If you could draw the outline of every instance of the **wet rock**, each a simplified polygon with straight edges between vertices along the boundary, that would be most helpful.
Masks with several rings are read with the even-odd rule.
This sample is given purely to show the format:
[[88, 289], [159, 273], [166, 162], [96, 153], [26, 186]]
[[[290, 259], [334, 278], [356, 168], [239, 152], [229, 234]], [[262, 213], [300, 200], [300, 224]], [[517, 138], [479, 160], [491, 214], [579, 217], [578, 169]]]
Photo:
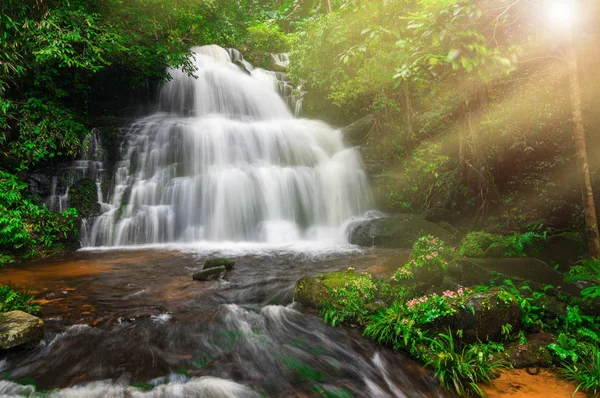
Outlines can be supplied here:
[[7, 350], [15, 347], [34, 348], [44, 338], [44, 324], [42, 320], [37, 317], [21, 311], [11, 311], [0, 315], [0, 348]]
[[96, 183], [91, 179], [85, 178], [73, 183], [69, 189], [69, 197], [68, 202], [70, 207], [76, 208], [80, 217], [87, 217], [97, 215], [101, 213], [101, 207], [98, 201], [98, 195]]
[[227, 270], [225, 266], [222, 265], [215, 267], [201, 270], [193, 275], [193, 280], [203, 281], [207, 281], [212, 280], [221, 279], [226, 276]]
[[68, 291], [64, 290], [66, 291], [61, 291], [53, 292], [49, 293], [45, 296], [46, 300], [52, 300], [65, 297], [68, 295]]
[[497, 243], [490, 246], [485, 250], [484, 255], [485, 258], [501, 258], [506, 257], [506, 254], [509, 249], [507, 245], [501, 243]]
[[527, 344], [523, 344], [515, 343], [511, 344], [507, 347], [505, 352], [509, 359], [513, 367], [517, 369], [522, 368], [538, 367], [545, 368], [551, 366], [553, 362], [553, 357], [547, 346], [552, 343], [556, 343], [556, 340], [554, 336], [548, 333], [541, 332], [527, 336]]
[[216, 259], [212, 259], [206, 260], [206, 261], [204, 265], [203, 270], [205, 270], [222, 266], [224, 266], [228, 272], [229, 271], [232, 270], [235, 264], [235, 262], [231, 260], [224, 258], [214, 258]]
[[432, 235], [441, 239], [446, 242], [452, 241], [452, 235], [445, 229], [439, 225], [425, 220], [422, 216], [409, 214], [396, 214], [388, 217], [375, 218], [351, 222], [346, 229], [346, 234], [350, 243], [362, 246], [373, 246], [389, 248], [401, 248], [410, 249], [418, 238], [425, 235]]
[[521, 326], [522, 320], [521, 310], [518, 302], [515, 297], [504, 291], [498, 290], [492, 290], [482, 293], [478, 293], [470, 295], [464, 305], [456, 306], [456, 310], [454, 314], [441, 318], [436, 320], [433, 328], [441, 331], [445, 331], [449, 328], [454, 331], [459, 330], [463, 330], [463, 336], [461, 340], [466, 343], [481, 341], [499, 341], [502, 337], [502, 326], [509, 324], [516, 330]]
[[330, 292], [330, 289], [343, 287], [345, 284], [356, 276], [354, 273], [338, 272], [321, 275], [314, 277], [306, 277], [301, 279], [296, 282], [294, 290], [294, 300], [306, 306], [318, 309], [322, 308], [331, 302], [333, 298]]
[[33, 194], [37, 195], [43, 200], [51, 194], [52, 179], [55, 172], [54, 168], [47, 171], [36, 171], [28, 175], [26, 179], [29, 186], [28, 191]]

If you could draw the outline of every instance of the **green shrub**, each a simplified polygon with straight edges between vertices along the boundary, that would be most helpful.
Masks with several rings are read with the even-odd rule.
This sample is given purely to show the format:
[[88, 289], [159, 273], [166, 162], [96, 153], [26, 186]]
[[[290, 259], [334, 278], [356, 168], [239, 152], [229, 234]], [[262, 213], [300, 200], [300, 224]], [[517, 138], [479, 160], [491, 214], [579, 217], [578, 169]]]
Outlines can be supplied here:
[[391, 278], [395, 281], [417, 277], [423, 280], [435, 279], [443, 274], [448, 264], [448, 257], [450, 250], [442, 240], [431, 235], [419, 238], [414, 244], [410, 256], [410, 262], [403, 267], [398, 269]]
[[12, 289], [9, 285], [0, 286], [0, 313], [2, 313], [17, 310], [23, 311], [35, 315], [39, 314], [40, 306], [33, 303], [33, 296], [28, 292], [22, 292]]
[[269, 63], [271, 53], [281, 53], [289, 51], [290, 47], [290, 42], [288, 36], [283, 32], [277, 24], [271, 21], [265, 21], [247, 28], [247, 37], [244, 48], [244, 53], [251, 62], [258, 66], [267, 67]]
[[494, 355], [493, 351], [503, 349], [501, 345], [472, 344], [461, 349], [455, 344], [452, 333], [449, 329], [447, 333], [440, 333], [438, 338], [431, 340], [430, 348], [431, 352], [430, 358], [425, 364], [433, 367], [434, 373], [444, 388], [461, 396], [466, 396], [474, 394], [484, 397], [486, 396], [477, 383], [489, 383], [495, 376], [495, 371], [507, 367], [506, 363]]
[[[366, 305], [373, 300], [377, 289], [369, 274], [363, 273], [355, 275], [347, 282], [342, 287], [330, 289], [333, 300], [327, 306], [322, 309], [322, 315], [325, 321], [333, 326], [339, 325], [345, 321], [357, 321], [361, 322], [369, 313]], [[354, 273], [354, 267], [349, 267], [345, 273]]]
[[568, 282], [585, 281], [592, 284], [581, 291], [581, 295], [584, 300], [592, 300], [600, 298], [600, 259], [582, 259], [573, 266], [571, 268], [567, 276], [566, 281]]
[[501, 237], [484, 231], [474, 231], [468, 233], [462, 240], [460, 244], [459, 253], [462, 256], [479, 258], [484, 257], [484, 253], [493, 243], [498, 241]]
[[582, 390], [597, 397], [600, 392], [600, 346], [595, 346], [592, 350], [591, 354], [583, 359], [579, 364], [575, 363], [570, 363], [564, 364], [564, 368], [561, 372], [567, 380], [577, 385], [576, 392]]
[[73, 238], [77, 237], [78, 233], [75, 223], [77, 216], [76, 210], [71, 209], [62, 214], [51, 213], [44, 205], [40, 205], [35, 202], [35, 198], [26, 195], [27, 184], [21, 181], [14, 175], [0, 171], [0, 250], [4, 253], [0, 258], [0, 262], [9, 262], [15, 257], [29, 258], [35, 255], [44, 255], [60, 248], [62, 244]]

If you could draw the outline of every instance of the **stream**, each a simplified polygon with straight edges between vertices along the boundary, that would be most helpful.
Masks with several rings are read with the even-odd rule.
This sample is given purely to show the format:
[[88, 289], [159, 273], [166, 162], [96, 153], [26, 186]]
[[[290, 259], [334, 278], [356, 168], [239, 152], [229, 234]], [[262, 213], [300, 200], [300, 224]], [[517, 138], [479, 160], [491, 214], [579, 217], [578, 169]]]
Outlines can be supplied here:
[[[80, 251], [66, 257], [28, 262], [3, 270], [0, 280], [19, 288], [29, 288], [42, 305], [46, 333], [44, 341], [32, 351], [4, 353], [0, 359], [0, 370], [5, 380], [0, 382], [0, 393], [4, 396], [35, 396], [42, 391], [53, 397], [308, 397], [313, 396], [424, 397], [443, 396], [431, 375], [403, 354], [375, 346], [362, 337], [358, 329], [328, 327], [318, 316], [293, 303], [293, 286], [300, 277], [343, 269], [350, 265], [377, 275], [391, 272], [395, 264], [408, 256], [406, 252], [378, 249], [359, 250], [351, 246], [327, 248], [234, 244], [213, 246], [157, 246], [145, 248]], [[216, 256], [227, 256], [237, 263], [222, 281], [196, 282], [190, 276], [202, 267], [205, 259]]]

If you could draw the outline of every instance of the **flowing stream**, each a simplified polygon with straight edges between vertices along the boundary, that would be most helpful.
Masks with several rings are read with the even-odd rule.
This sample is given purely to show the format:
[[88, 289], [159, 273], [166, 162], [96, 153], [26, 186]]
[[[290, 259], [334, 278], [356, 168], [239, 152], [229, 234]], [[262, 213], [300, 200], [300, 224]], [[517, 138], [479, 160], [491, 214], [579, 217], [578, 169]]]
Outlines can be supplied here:
[[[51, 397], [296, 397], [327, 396], [324, 391], [337, 394], [328, 396], [403, 397], [426, 397], [441, 396], [432, 377], [418, 365], [400, 353], [376, 346], [361, 337], [357, 329], [328, 327], [318, 316], [306, 312], [293, 302], [293, 285], [301, 277], [345, 268], [349, 264], [376, 274], [392, 272], [397, 263], [406, 260], [407, 253], [377, 249], [360, 252], [356, 248], [311, 250], [305, 247], [281, 250], [240, 245], [226, 249], [128, 250], [85, 251], [60, 259], [36, 261], [5, 269], [0, 277], [0, 282], [9, 282], [18, 287], [33, 287], [33, 292], [42, 302], [46, 333], [45, 341], [32, 351], [12, 352], [0, 356], [0, 371], [5, 381], [0, 381], [0, 396], [34, 396], [40, 392], [48, 392]], [[190, 274], [201, 268], [205, 259], [222, 254], [237, 262], [224, 281], [193, 282]]]

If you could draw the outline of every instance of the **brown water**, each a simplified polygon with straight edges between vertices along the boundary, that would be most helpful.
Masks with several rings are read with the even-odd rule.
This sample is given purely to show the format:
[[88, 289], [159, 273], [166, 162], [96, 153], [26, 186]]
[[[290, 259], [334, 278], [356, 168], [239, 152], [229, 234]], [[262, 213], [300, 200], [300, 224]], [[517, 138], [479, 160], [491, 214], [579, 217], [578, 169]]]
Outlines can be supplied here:
[[[363, 339], [358, 331], [327, 327], [318, 317], [304, 312], [293, 302], [293, 287], [296, 280], [304, 276], [343, 269], [350, 265], [379, 274], [388, 274], [406, 259], [406, 252], [375, 250], [360, 252], [354, 250], [312, 252], [268, 250], [227, 253], [237, 264], [224, 281], [194, 282], [190, 276], [210, 257], [221, 254], [213, 251], [154, 250], [79, 252], [63, 258], [30, 262], [2, 270], [0, 283], [10, 283], [19, 288], [30, 288], [42, 305], [46, 331], [45, 341], [32, 351], [7, 353], [0, 357], [0, 370], [7, 381], [0, 382], [0, 395], [32, 396], [38, 391], [59, 388], [50, 395], [61, 397], [126, 397], [133, 396], [180, 397], [256, 396], [293, 397], [325, 396], [324, 391], [347, 393], [353, 396], [382, 396], [413, 397], [442, 396], [431, 376], [406, 356], [376, 346]], [[7, 380], [30, 380], [35, 387], [18, 385]], [[145, 383], [148, 392], [127, 386], [133, 383]]]
[[576, 386], [563, 380], [553, 373], [547, 370], [541, 370], [535, 375], [529, 374], [525, 369], [519, 369], [505, 372], [489, 386], [482, 386], [489, 398], [531, 398], [535, 397], [544, 398], [565, 398], [569, 397], [580, 398], [585, 398], [585, 394], [581, 392], [575, 394]]

